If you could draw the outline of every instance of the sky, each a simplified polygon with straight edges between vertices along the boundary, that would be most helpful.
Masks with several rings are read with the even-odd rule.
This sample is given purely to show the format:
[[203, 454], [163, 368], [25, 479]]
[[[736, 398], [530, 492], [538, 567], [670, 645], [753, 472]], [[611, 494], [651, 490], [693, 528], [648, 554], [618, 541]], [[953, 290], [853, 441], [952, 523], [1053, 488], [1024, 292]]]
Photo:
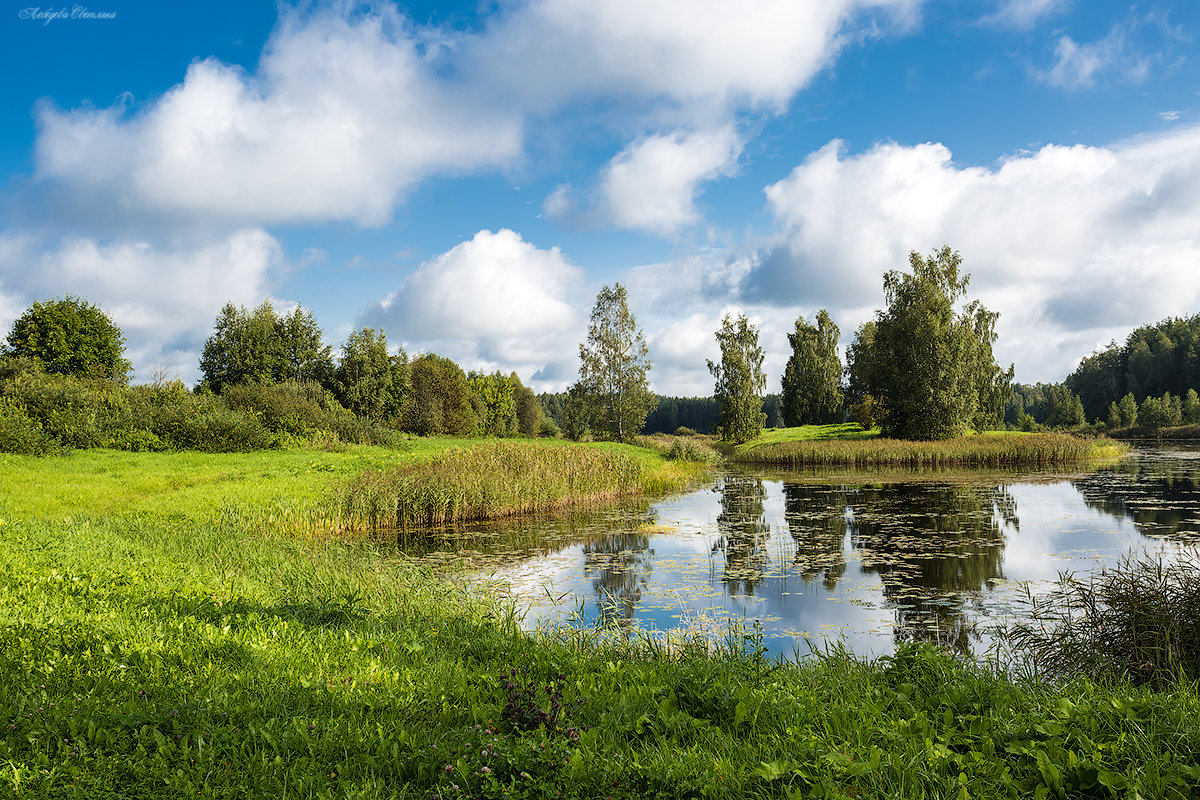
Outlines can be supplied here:
[[883, 274], [949, 244], [972, 276], [967, 294], [998, 313], [996, 356], [1021, 382], [1060, 381], [1086, 356], [1144, 324], [1200, 311], [1200, 3], [1085, 0], [491, 0], [469, 3], [208, 2], [201, 4], [96, 0], [94, 5], [7, 6], [0, 18], [0, 331], [36, 300], [72, 295], [100, 305], [124, 331], [138, 382], [163, 373], [196, 382], [200, 352], [224, 303], [311, 309], [335, 353], [350, 331], [369, 325], [412, 354], [436, 351], [469, 369], [514, 371], [537, 391], [562, 390], [575, 380], [591, 307], [601, 286], [621, 282], [650, 347], [652, 389], [665, 395], [711, 395], [707, 360], [720, 358], [714, 335], [724, 313], [745, 313], [760, 330], [769, 391], [778, 391], [795, 320], [828, 309], [844, 344], [884, 303]]

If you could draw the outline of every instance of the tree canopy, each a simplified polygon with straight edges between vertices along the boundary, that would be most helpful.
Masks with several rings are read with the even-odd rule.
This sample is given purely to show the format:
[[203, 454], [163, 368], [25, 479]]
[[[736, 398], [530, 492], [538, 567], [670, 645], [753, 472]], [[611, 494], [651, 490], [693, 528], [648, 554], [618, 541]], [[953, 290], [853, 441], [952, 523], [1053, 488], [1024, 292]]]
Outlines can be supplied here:
[[265, 301], [252, 311], [226, 303], [216, 319], [213, 333], [206, 341], [200, 361], [202, 377], [201, 385], [219, 393], [225, 386], [243, 383], [271, 384], [287, 380], [316, 382], [329, 385], [333, 370], [331, 348], [321, 342], [322, 334], [311, 311], [298, 307], [290, 314], [279, 316], [269, 301]]
[[401, 347], [396, 354], [389, 353], [385, 331], [364, 327], [351, 333], [341, 348], [341, 356], [333, 380], [335, 394], [342, 405], [359, 415], [375, 421], [395, 419], [400, 415], [409, 389], [409, 368], [407, 356]]
[[873, 325], [861, 327], [851, 351], [851, 384], [855, 392], [874, 397], [882, 408], [884, 433], [906, 439], [941, 439], [962, 435], [972, 427], [981, 428], [999, 424], [1009, 393], [1012, 369], [1002, 370], [992, 356], [997, 315], [975, 301], [956, 313], [956, 306], [965, 294], [970, 276], [960, 273], [961, 256], [947, 246], [924, 258], [914, 250], [909, 257], [910, 272], [890, 271], [883, 278], [888, 307], [877, 312]]
[[579, 404], [596, 438], [625, 442], [640, 432], [648, 413], [654, 407], [655, 399], [649, 390], [647, 373], [652, 367], [644, 337], [628, 307], [626, 290], [619, 282], [612, 287], [604, 286], [598, 295], [592, 312], [586, 341], [580, 345], [580, 366], [579, 379], [571, 393], [572, 400]]
[[784, 425], [791, 426], [832, 422], [838, 420], [843, 401], [842, 380], [842, 365], [838, 347], [839, 329], [824, 308], [817, 313], [815, 325], [808, 323], [803, 316], [797, 318], [794, 332], [787, 335], [792, 351], [782, 378], [783, 391], [781, 409]]
[[763, 390], [766, 378], [762, 366], [764, 355], [758, 341], [758, 330], [740, 313], [735, 320], [727, 314], [722, 318], [722, 327], [715, 333], [721, 352], [721, 362], [707, 361], [708, 369], [715, 378], [714, 397], [720, 405], [718, 433], [723, 440], [741, 442], [756, 438], [760, 435], [766, 416], [763, 412]]
[[108, 379], [124, 384], [128, 382], [131, 364], [124, 356], [125, 340], [122, 332], [100, 308], [81, 299], [69, 295], [65, 298], [35, 302], [14, 323], [6, 339], [3, 352], [10, 356], [35, 358], [48, 373]]

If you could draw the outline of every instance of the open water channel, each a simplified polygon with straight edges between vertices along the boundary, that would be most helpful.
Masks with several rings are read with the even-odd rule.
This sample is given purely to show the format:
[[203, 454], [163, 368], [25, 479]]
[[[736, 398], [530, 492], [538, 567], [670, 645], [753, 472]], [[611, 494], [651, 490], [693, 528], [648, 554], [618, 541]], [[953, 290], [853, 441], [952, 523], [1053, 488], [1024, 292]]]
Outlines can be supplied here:
[[601, 625], [618, 634], [655, 634], [685, 628], [719, 639], [728, 634], [731, 621], [751, 628], [758, 620], [765, 645], [773, 655], [801, 656], [829, 641], [843, 640], [857, 655], [883, 655], [908, 638], [926, 639], [978, 655], [992, 643], [991, 632], [1021, 614], [1025, 585], [1036, 594], [1048, 588], [1063, 570], [1082, 574], [1111, 565], [1132, 551], [1161, 551], [1168, 560], [1183, 547], [1200, 544], [1200, 448], [1141, 447], [1117, 463], [1086, 469], [1053, 472], [939, 471], [727, 471], [703, 487], [664, 499], [557, 517], [473, 526], [435, 540], [420, 556], [431, 562], [464, 560], [502, 586], [526, 612], [526, 626]]

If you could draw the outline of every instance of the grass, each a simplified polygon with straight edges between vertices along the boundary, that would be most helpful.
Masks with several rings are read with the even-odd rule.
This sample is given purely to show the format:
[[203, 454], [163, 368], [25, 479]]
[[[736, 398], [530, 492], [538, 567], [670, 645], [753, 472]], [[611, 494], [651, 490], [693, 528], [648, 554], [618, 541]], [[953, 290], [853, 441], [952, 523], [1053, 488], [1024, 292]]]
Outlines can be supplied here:
[[925, 467], [958, 466], [986, 467], [1039, 466], [1074, 463], [1118, 456], [1122, 446], [1108, 440], [1082, 439], [1065, 434], [1047, 433], [990, 432], [943, 441], [909, 441], [881, 438], [876, 430], [863, 431], [856, 425], [808, 426], [767, 431], [761, 439], [738, 445], [728, 450], [727, 457], [734, 462], [784, 466]]
[[[58, 461], [0, 460], [0, 796], [19, 798], [410, 798], [700, 798], [1191, 797], [1200, 778], [1200, 694], [1186, 682], [1164, 691], [1076, 679], [1058, 686], [1021, 682], [923, 645], [903, 645], [892, 658], [867, 663], [837, 648], [798, 665], [766, 659], [759, 628], [732, 628], [722, 642], [612, 638], [600, 630], [522, 633], [517, 614], [459, 575], [439, 576], [367, 541], [293, 537], [221, 512], [226, 502], [241, 497], [245, 520], [262, 520], [279, 490], [297, 490], [309, 501], [381, 453], [367, 449], [337, 454], [280, 451], [259, 462], [176, 454], [177, 461], [123, 461], [99, 450]], [[114, 506], [84, 489], [94, 479], [118, 490], [128, 502]], [[72, 513], [68, 497], [42, 495], [79, 489], [82, 501]], [[53, 472], [39, 483], [34, 462]], [[171, 474], [197, 479], [174, 487]], [[308, 473], [304, 458], [323, 467]]]
[[410, 463], [387, 470], [365, 472], [338, 489], [333, 500], [337, 524], [341, 530], [370, 531], [424, 527], [557, 510], [567, 507], [600, 502], [635, 493], [659, 492], [681, 487], [708, 473], [706, 467], [693, 461], [667, 460], [655, 453], [628, 446], [610, 445], [564, 445], [556, 442], [499, 441], [448, 450], [424, 461]]

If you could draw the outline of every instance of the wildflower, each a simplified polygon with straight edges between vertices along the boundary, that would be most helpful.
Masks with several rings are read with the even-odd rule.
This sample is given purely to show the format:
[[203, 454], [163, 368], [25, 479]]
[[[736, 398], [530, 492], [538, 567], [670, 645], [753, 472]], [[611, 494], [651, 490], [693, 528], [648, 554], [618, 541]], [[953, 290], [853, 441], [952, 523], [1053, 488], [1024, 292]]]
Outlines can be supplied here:
[[453, 770], [453, 766], [447, 763], [444, 767], [444, 771], [448, 773], [452, 772]]
[[486, 766], [482, 766], [484, 767], [481, 767], [480, 772], [484, 774], [490, 774], [491, 772], [490, 768]]

